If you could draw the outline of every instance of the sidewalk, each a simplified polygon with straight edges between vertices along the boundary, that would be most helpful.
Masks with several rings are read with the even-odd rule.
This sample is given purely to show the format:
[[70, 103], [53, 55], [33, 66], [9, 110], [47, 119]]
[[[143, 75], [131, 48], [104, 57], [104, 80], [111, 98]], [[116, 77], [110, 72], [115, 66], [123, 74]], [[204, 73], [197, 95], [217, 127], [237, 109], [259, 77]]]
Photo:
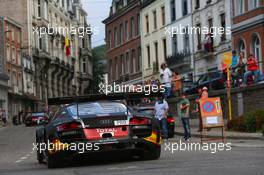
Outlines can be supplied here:
[[[229, 131], [225, 131], [226, 138], [229, 139], [233, 139], [250, 140], [263, 140], [264, 142], [264, 136], [263, 138], [262, 133], [247, 133], [237, 132]], [[221, 129], [219, 128], [214, 128], [216, 129], [211, 129], [211, 130], [207, 132], [207, 136], [212, 137], [221, 137], [222, 135]], [[198, 131], [198, 127], [191, 127], [191, 136], [194, 137], [200, 137], [200, 132], [196, 132]], [[178, 135], [183, 135], [184, 133], [184, 131], [182, 127], [176, 127], [175, 130], [175, 134]]]
[[[239, 132], [229, 131], [225, 131], [226, 138], [228, 139], [232, 139], [249, 140], [263, 140], [264, 142], [264, 138], [262, 134], [263, 133], [251, 133]], [[199, 122], [195, 119], [191, 119], [190, 121], [191, 129], [191, 136], [194, 137], [199, 137], [200, 139], [200, 132], [197, 132], [199, 128], [198, 125]], [[222, 135], [221, 129], [219, 128], [214, 128], [212, 129], [206, 133], [208, 136], [213, 137], [221, 137]], [[175, 134], [178, 135], [183, 135], [184, 133], [184, 131], [181, 122], [180, 123], [177, 119], [176, 121], [175, 130]]]

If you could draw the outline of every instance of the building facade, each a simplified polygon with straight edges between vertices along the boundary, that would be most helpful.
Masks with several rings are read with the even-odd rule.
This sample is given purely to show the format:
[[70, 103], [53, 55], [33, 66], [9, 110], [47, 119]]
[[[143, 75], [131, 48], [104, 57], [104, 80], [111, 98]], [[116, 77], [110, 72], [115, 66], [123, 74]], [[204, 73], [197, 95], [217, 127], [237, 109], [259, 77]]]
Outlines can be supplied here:
[[[84, 94], [88, 89], [88, 84], [92, 77], [91, 56], [91, 33], [83, 32], [83, 36], [77, 35], [68, 35], [65, 33], [60, 33], [52, 32], [52, 28], [62, 28], [70, 30], [71, 27], [78, 29], [82, 27], [90, 27], [86, 22], [87, 15], [83, 9], [80, 0], [22, 0], [18, 1], [14, 0], [10, 0], [0, 4], [0, 14], [4, 16], [8, 16], [19, 21], [22, 25], [22, 41], [21, 48], [23, 64], [23, 90], [24, 96], [28, 99], [24, 106], [25, 110], [42, 110], [45, 105], [46, 98], [51, 97], [66, 96]], [[70, 54], [66, 55], [65, 42], [69, 37]], [[41, 28], [47, 31], [44, 35], [40, 36], [36, 30], [40, 31]], [[17, 11], [15, 12], [11, 9], [15, 6]]]
[[243, 51], [247, 58], [251, 53], [258, 59], [261, 71], [264, 71], [263, 63], [264, 59], [263, 53], [264, 55], [264, 0], [232, 0], [233, 13], [232, 14], [232, 30], [233, 44], [233, 48], [239, 51]]
[[22, 26], [17, 22], [13, 20], [6, 17], [2, 19], [4, 19], [4, 31], [6, 31], [4, 38], [0, 40], [0, 42], [2, 42], [6, 45], [4, 46], [5, 60], [5, 68], [6, 72], [9, 77], [8, 84], [8, 116], [13, 116], [19, 112], [22, 108], [23, 100], [24, 102], [23, 93], [23, 74], [21, 53], [21, 49], [22, 37], [21, 38], [22, 30]]
[[[206, 32], [201, 32], [194, 35], [194, 78], [197, 79], [201, 74], [221, 69], [221, 64], [224, 52], [232, 51], [231, 50], [231, 2], [230, 0], [192, 0], [193, 18], [193, 27], [200, 28], [202, 31], [206, 28], [210, 30], [208, 39]], [[219, 31], [220, 28], [224, 28], [226, 31]]]
[[112, 83], [115, 82], [121, 84], [121, 83], [128, 84], [136, 84], [142, 82], [142, 71], [141, 64], [142, 66], [141, 52], [140, 29], [140, 0], [118, 0], [120, 1], [113, 0], [112, 5], [110, 9], [110, 13], [108, 18], [103, 21], [105, 25], [106, 37], [107, 54], [106, 55], [108, 62], [108, 83]]
[[8, 110], [8, 83], [9, 77], [6, 73], [6, 69], [5, 52], [5, 44], [4, 40], [6, 35], [8, 31], [5, 30], [5, 22], [3, 17], [0, 17], [0, 108], [5, 109], [7, 112]]
[[168, 24], [166, 28], [166, 34], [168, 42], [168, 57], [165, 59], [170, 68], [175, 71], [182, 75], [183, 78], [192, 79], [193, 69], [194, 65], [193, 64], [193, 36], [195, 36], [191, 33], [192, 21], [192, 0], [180, 0], [182, 1], [175, 0], [166, 1], [168, 8], [168, 13], [167, 18]]
[[142, 28], [141, 31], [142, 59], [143, 76], [145, 81], [153, 77], [158, 78], [159, 76], [160, 65], [164, 62], [167, 56], [167, 39], [165, 33], [165, 26], [167, 25], [167, 21], [166, 16], [168, 15], [167, 8], [165, 0], [143, 0], [141, 6], [141, 11], [140, 15]]

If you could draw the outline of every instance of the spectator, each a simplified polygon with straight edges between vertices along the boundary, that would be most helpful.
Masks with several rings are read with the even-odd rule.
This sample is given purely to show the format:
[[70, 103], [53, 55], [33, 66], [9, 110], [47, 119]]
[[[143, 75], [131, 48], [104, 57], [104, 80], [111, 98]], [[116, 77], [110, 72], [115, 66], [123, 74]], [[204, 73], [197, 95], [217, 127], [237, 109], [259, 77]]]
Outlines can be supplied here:
[[180, 119], [181, 119], [184, 130], [184, 137], [185, 141], [189, 141], [190, 137], [191, 139], [191, 134], [189, 120], [190, 116], [189, 115], [190, 102], [189, 101], [186, 97], [184, 93], [182, 93], [181, 98], [180, 102], [179, 100], [180, 110]]
[[239, 58], [236, 70], [235, 71], [233, 77], [234, 77], [233, 81], [234, 79], [234, 84], [236, 85], [240, 85], [242, 82], [245, 71], [247, 61], [244, 56], [244, 52], [240, 52]]
[[232, 52], [232, 61], [231, 68], [234, 69], [237, 67], [238, 63], [238, 59], [239, 59], [237, 55], [237, 53], [234, 49]]
[[155, 104], [155, 118], [158, 120], [160, 127], [162, 130], [163, 135], [165, 140], [169, 139], [168, 138], [168, 132], [167, 119], [167, 115], [169, 108], [168, 104], [165, 99], [164, 99], [163, 96], [159, 97], [158, 98], [158, 99]]
[[2, 108], [0, 108], [0, 120], [2, 123], [2, 119], [3, 113]]
[[261, 81], [261, 74], [259, 68], [257, 59], [255, 58], [253, 54], [250, 54], [248, 59], [247, 61], [248, 71], [244, 74], [244, 78], [243, 85], [244, 87], [247, 83], [247, 80], [249, 76], [254, 76], [254, 83], [258, 83], [256, 82]]
[[172, 76], [172, 88], [173, 86], [172, 91], [175, 95], [176, 93], [180, 96], [182, 89], [182, 79], [178, 72], [174, 72]]
[[192, 113], [196, 113], [198, 115], [199, 121], [199, 130], [198, 128], [197, 132], [201, 132], [202, 130], [202, 120], [200, 112], [200, 108], [199, 101], [202, 95], [202, 90], [200, 87], [198, 90], [198, 95], [195, 100], [196, 103], [195, 108]]
[[172, 73], [169, 68], [168, 68], [166, 63], [162, 63], [164, 64], [161, 64], [161, 73], [160, 75], [162, 84], [164, 85], [165, 90], [164, 94], [166, 99], [167, 98], [171, 95], [171, 81]]
[[208, 98], [208, 88], [207, 87], [203, 87], [202, 90], [201, 99], [205, 99]]
[[156, 79], [154, 78], [156, 77], [151, 77], [151, 85], [158, 85], [158, 83]]
[[3, 108], [2, 113], [2, 118], [3, 126], [6, 126], [7, 124], [7, 115], [5, 110]]
[[18, 114], [18, 124], [22, 124], [23, 120], [24, 111], [22, 109]]

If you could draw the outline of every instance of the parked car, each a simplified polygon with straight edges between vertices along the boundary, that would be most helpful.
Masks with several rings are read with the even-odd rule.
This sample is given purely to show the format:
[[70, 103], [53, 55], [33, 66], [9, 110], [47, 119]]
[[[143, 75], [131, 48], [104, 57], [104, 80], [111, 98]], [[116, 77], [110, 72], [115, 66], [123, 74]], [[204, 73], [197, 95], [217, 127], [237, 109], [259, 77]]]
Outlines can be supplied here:
[[224, 89], [226, 86], [226, 79], [225, 74], [222, 73], [222, 71], [212, 71], [214, 72], [210, 72], [200, 75], [199, 79], [195, 82], [194, 82], [193, 86], [187, 89], [185, 89], [185, 93], [189, 94], [189, 95], [197, 93], [199, 88], [207, 87], [210, 90], [215, 90]]
[[46, 123], [48, 123], [49, 119], [48, 114], [47, 114], [44, 112], [33, 112], [31, 113], [26, 113], [25, 116], [25, 125], [27, 126], [38, 125], [42, 125]]
[[[153, 105], [147, 104], [146, 105], [134, 107], [135, 110], [144, 114], [151, 116], [153, 119], [155, 115], [154, 112], [155, 108], [154, 107], [154, 103]], [[175, 127], [175, 119], [174, 117], [170, 112], [167, 117], [168, 132], [168, 136], [169, 138], [173, 138], [174, 137]]]

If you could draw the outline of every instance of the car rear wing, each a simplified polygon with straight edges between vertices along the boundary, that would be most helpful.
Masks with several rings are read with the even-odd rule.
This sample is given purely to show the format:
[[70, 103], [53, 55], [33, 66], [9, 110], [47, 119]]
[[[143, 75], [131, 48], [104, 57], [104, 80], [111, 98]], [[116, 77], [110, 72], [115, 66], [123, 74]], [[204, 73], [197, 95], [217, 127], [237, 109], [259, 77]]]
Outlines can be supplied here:
[[156, 92], [158, 93], [150, 93], [149, 95], [144, 93], [116, 93], [105, 95], [107, 94], [93, 94], [81, 96], [63, 97], [49, 98], [48, 101], [48, 105], [62, 105], [67, 104], [88, 102], [101, 101], [110, 101], [125, 100], [126, 104], [131, 104], [131, 103], [139, 101], [146, 98], [148, 99], [151, 98], [159, 97], [163, 95], [161, 92]]

